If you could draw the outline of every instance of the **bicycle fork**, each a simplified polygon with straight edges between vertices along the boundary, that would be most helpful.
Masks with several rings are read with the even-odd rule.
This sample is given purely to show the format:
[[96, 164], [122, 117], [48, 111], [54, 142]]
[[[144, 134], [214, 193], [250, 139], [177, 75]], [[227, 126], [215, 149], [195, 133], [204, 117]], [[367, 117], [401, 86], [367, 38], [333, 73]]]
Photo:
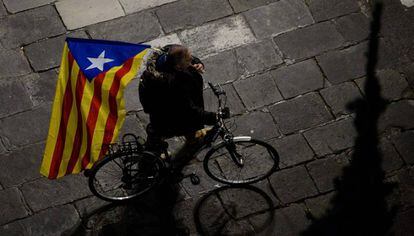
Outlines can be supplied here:
[[236, 146], [232, 140], [233, 139], [228, 139], [226, 140], [226, 144], [225, 146], [228, 152], [229, 152], [232, 159], [235, 164], [240, 168], [244, 166], [244, 160], [242, 155], [237, 152], [236, 147]]

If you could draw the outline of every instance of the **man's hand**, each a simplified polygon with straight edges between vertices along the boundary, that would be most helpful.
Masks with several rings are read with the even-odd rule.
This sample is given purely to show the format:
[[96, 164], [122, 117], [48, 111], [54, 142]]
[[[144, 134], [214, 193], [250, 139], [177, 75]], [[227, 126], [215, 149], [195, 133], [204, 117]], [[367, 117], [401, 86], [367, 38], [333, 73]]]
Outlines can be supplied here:
[[219, 115], [221, 118], [226, 119], [230, 118], [230, 111], [229, 107], [224, 107], [221, 111]]
[[200, 74], [204, 73], [204, 68], [203, 64], [199, 63], [197, 64], [190, 65], [193, 67], [193, 68], [197, 70], [197, 72], [201, 73]]

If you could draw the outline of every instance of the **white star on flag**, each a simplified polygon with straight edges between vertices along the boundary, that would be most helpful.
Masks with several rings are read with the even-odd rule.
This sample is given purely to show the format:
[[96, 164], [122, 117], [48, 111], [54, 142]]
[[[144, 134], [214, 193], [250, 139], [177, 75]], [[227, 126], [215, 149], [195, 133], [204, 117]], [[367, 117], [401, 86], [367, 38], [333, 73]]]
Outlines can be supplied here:
[[87, 57], [88, 61], [89, 59], [92, 64], [85, 70], [89, 70], [92, 69], [97, 68], [101, 71], [103, 71], [104, 64], [107, 63], [114, 61], [113, 59], [105, 58], [105, 50], [96, 58]]

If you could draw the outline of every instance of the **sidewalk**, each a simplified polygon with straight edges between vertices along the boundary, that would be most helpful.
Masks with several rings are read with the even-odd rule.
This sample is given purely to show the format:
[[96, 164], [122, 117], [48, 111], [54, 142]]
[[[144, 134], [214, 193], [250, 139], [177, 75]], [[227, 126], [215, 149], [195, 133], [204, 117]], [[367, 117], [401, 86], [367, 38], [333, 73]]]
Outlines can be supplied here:
[[[359, 134], [353, 122], [357, 114], [346, 106], [351, 102], [365, 97], [364, 88], [367, 74], [366, 67], [370, 28], [371, 6], [364, 0], [89, 0], [0, 0], [0, 208], [4, 211], [0, 216], [0, 235], [46, 235], [107, 233], [133, 223], [121, 224], [129, 214], [137, 225], [144, 228], [161, 220], [150, 216], [137, 206], [135, 211], [122, 207], [111, 208], [107, 211], [99, 211], [107, 203], [96, 199], [88, 189], [87, 179], [83, 175], [69, 176], [53, 181], [40, 176], [39, 170], [46, 138], [63, 43], [66, 37], [74, 37], [115, 40], [159, 46], [169, 43], [177, 43], [189, 46], [194, 54], [202, 59], [206, 68], [205, 79], [222, 85], [228, 95], [228, 103], [237, 126], [235, 134], [251, 135], [268, 141], [278, 150], [281, 160], [280, 169], [269, 178], [255, 185], [269, 196], [276, 210], [255, 215], [244, 221], [229, 219], [220, 233], [248, 232], [265, 235], [298, 235], [313, 224], [312, 218], [321, 219], [338, 193], [334, 180], [345, 176], [344, 167], [352, 165], [356, 141]], [[376, 69], [382, 97], [387, 100], [387, 107], [378, 120], [378, 139], [383, 161], [378, 163], [384, 172], [386, 182], [396, 183], [397, 187], [386, 199], [390, 205], [400, 205], [392, 227], [396, 235], [414, 231], [411, 221], [414, 216], [414, 149], [414, 23], [414, 2], [409, 0], [384, 0], [378, 63]], [[177, 202], [173, 211], [174, 218], [188, 228], [192, 234], [197, 235], [192, 213], [196, 203], [217, 185], [203, 172], [201, 158], [186, 168], [188, 172], [197, 171], [203, 183], [195, 187], [186, 179], [176, 189]], [[127, 89], [125, 96], [128, 113], [122, 132], [133, 132], [145, 138], [144, 128], [148, 121], [139, 102], [137, 89], [138, 81], [134, 80]], [[220, 204], [208, 197], [204, 204], [207, 217], [202, 223], [208, 228], [209, 219], [220, 219]], [[248, 202], [256, 195], [246, 190], [238, 190], [235, 202], [259, 211], [262, 206]], [[210, 89], [205, 89], [206, 110], [215, 110], [216, 102]], [[270, 213], [274, 217], [272, 223], [266, 223], [264, 229], [259, 226]], [[170, 140], [170, 146], [175, 147], [183, 142], [180, 138]]]

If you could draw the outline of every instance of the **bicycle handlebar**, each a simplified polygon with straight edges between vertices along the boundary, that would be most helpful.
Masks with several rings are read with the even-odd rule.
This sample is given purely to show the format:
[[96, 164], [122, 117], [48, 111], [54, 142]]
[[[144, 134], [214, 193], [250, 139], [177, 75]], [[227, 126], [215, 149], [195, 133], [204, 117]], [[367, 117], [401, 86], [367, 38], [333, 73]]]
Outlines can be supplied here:
[[225, 91], [223, 90], [219, 90], [210, 82], [208, 82], [208, 84], [212, 90], [214, 94], [218, 97], [221, 95], [225, 95]]

